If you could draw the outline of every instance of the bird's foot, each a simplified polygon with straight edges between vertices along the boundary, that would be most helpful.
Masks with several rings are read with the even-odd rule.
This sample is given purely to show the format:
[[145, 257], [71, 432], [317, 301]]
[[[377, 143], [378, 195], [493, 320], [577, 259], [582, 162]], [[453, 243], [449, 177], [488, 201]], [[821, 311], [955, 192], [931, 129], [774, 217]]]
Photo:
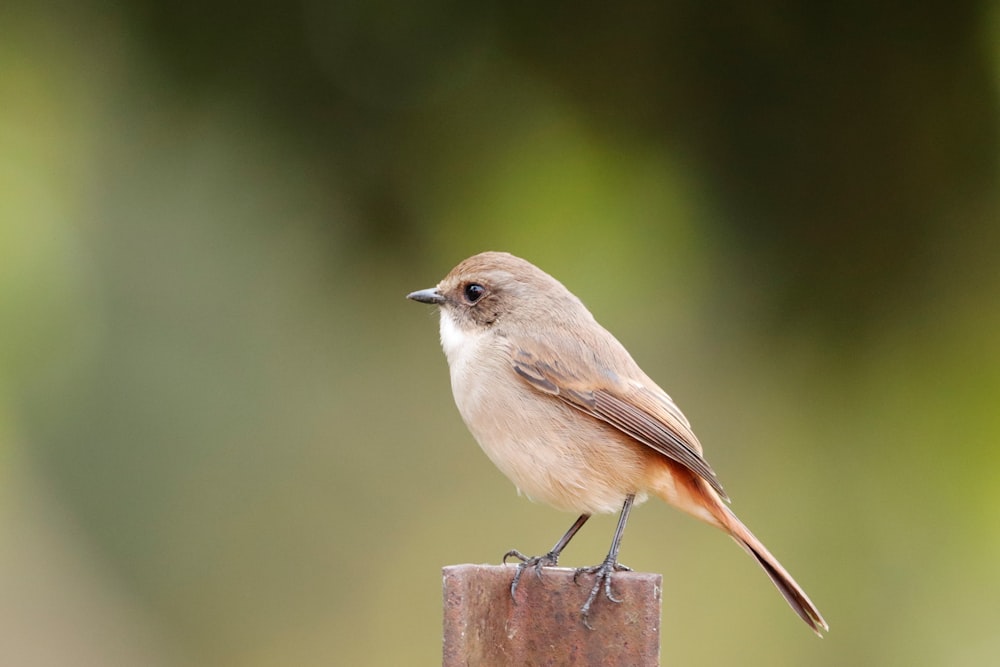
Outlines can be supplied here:
[[511, 588], [511, 596], [515, 599], [516, 592], [522, 576], [524, 572], [527, 568], [533, 568], [535, 572], [536, 577], [541, 578], [541, 569], [546, 566], [553, 567], [557, 565], [559, 553], [554, 552], [550, 552], [544, 555], [531, 557], [527, 556], [516, 550], [510, 550], [503, 557], [502, 561], [505, 565], [510, 557], [521, 561], [517, 566], [517, 570], [512, 581]]
[[621, 564], [615, 559], [609, 556], [604, 562], [596, 566], [577, 569], [574, 574], [574, 583], [583, 574], [591, 574], [596, 575], [595, 580], [588, 597], [581, 610], [581, 615], [584, 623], [588, 629], [593, 629], [589, 622], [589, 615], [591, 608], [602, 588], [607, 599], [617, 604], [622, 601], [614, 596], [611, 589], [612, 573], [620, 571], [631, 571], [631, 568]]

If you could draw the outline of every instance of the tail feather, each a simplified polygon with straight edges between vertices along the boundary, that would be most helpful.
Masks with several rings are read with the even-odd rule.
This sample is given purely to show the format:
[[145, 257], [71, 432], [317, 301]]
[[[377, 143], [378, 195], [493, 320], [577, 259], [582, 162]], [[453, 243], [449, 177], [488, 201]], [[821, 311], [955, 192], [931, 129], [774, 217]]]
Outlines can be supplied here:
[[772, 554], [766, 548], [732, 512], [725, 508], [726, 517], [725, 526], [735, 541], [757, 561], [794, 611], [818, 636], [822, 637], [822, 632], [830, 630], [828, 625], [816, 607], [803, 590]]
[[778, 561], [735, 515], [712, 487], [693, 473], [671, 462], [664, 461], [660, 470], [663, 474], [657, 475], [650, 486], [653, 491], [667, 502], [697, 518], [725, 531], [758, 562], [791, 607], [816, 634], [822, 637], [822, 632], [830, 629], [821, 614], [802, 589]]

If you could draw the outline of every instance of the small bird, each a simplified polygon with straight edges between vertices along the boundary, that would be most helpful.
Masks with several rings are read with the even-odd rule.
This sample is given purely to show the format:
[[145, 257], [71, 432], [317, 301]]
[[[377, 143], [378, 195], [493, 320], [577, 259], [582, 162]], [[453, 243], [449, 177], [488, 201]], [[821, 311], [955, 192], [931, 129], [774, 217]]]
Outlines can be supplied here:
[[448, 361], [454, 400], [469, 430], [492, 462], [529, 498], [580, 516], [549, 553], [531, 558], [513, 549], [503, 557], [520, 560], [510, 590], [514, 596], [523, 571], [530, 566], [539, 575], [543, 566], [555, 566], [564, 548], [592, 514], [621, 512], [609, 553], [600, 565], [576, 570], [596, 577], [581, 612], [584, 624], [602, 588], [609, 601], [618, 602], [611, 590], [612, 573], [629, 569], [618, 562], [620, 543], [631, 508], [652, 494], [693, 516], [726, 532], [758, 562], [795, 612], [820, 636], [829, 626], [801, 587], [727, 506], [729, 500], [688, 421], [669, 395], [643, 372], [621, 343], [597, 322], [583, 303], [556, 279], [524, 259], [502, 252], [482, 252], [459, 263], [436, 287], [413, 292], [406, 298], [440, 307], [440, 340]]

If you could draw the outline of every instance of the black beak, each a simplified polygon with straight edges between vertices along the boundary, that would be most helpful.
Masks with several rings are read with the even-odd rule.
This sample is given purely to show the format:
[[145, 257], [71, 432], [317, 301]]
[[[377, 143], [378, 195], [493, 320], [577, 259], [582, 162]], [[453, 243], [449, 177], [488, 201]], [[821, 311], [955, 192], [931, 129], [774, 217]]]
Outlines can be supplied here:
[[419, 302], [438, 305], [444, 303], [445, 299], [441, 294], [436, 287], [413, 292], [408, 294], [406, 298]]

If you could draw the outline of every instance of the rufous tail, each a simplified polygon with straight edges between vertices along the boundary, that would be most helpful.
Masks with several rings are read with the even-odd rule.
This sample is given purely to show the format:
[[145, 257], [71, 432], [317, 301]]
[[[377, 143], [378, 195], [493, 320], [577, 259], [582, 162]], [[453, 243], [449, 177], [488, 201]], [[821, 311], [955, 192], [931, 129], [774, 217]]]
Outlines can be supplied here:
[[736, 516], [728, 508], [720, 504], [718, 508], [723, 516], [719, 517], [724, 529], [728, 531], [735, 541], [757, 561], [794, 611], [808, 624], [817, 635], [822, 637], [822, 632], [830, 630], [828, 625], [816, 607], [803, 590], [779, 562]]
[[670, 461], [664, 461], [650, 486], [653, 491], [667, 502], [701, 520], [725, 531], [758, 562], [792, 608], [818, 636], [829, 629], [825, 620], [806, 594], [779, 562], [735, 515], [718, 494], [704, 479]]

